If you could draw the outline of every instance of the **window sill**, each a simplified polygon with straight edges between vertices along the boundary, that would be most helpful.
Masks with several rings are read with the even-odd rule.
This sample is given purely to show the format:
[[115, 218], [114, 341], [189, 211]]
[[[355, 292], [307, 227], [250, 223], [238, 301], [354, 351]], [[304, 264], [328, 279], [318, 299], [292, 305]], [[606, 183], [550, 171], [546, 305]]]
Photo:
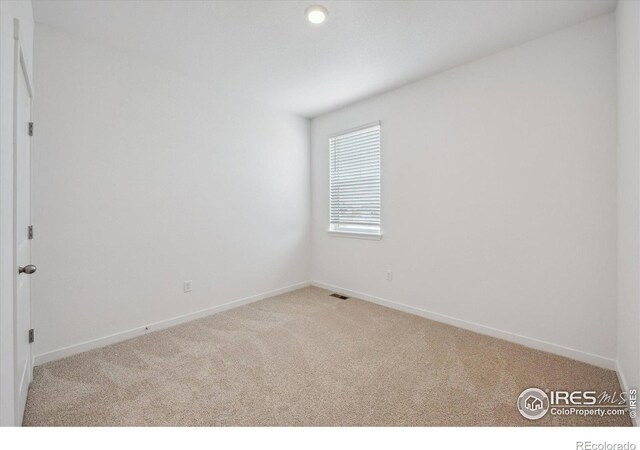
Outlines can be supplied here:
[[383, 236], [381, 232], [379, 233], [353, 232], [355, 231], [344, 231], [328, 230], [329, 236], [337, 237], [352, 238], [364, 239], [373, 240], [381, 240]]

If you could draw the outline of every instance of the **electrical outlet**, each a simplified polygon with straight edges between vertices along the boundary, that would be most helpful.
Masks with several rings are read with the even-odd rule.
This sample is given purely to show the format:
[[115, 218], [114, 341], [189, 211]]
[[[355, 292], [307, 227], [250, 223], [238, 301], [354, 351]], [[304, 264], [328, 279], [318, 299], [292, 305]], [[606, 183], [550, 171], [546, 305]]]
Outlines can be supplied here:
[[392, 271], [387, 271], [386, 274], [386, 280], [388, 281], [392, 281], [393, 275]]
[[184, 281], [184, 292], [187, 293], [192, 291], [192, 280], [188, 280]]

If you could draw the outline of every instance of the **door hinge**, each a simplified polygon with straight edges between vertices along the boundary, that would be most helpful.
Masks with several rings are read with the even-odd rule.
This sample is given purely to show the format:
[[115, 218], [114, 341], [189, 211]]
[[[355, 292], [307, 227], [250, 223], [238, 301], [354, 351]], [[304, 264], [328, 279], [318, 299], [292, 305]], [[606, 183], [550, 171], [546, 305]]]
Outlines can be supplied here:
[[28, 333], [28, 339], [29, 343], [33, 343], [34, 341], [34, 329], [30, 329]]
[[33, 136], [34, 123], [33, 122], [29, 122], [28, 129], [28, 134], [29, 136]]
[[29, 225], [31, 226], [28, 226], [28, 239], [31, 240], [35, 237], [34, 236], [33, 225]]

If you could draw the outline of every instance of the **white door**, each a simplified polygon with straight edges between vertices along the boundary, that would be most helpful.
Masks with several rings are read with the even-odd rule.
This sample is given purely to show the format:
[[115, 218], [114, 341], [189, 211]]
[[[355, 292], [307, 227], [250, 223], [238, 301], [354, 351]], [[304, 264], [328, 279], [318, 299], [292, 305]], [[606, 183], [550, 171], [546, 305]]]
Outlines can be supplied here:
[[29, 126], [31, 119], [31, 88], [20, 46], [16, 42], [16, 63], [14, 91], [15, 95], [14, 114], [15, 112], [14, 132], [15, 172], [14, 199], [15, 217], [14, 221], [16, 266], [15, 271], [14, 337], [16, 420], [18, 425], [22, 423], [29, 385], [32, 379], [32, 362], [29, 332], [31, 325], [30, 290], [30, 279], [35, 269], [31, 264], [31, 249], [29, 231], [31, 223], [31, 140]]

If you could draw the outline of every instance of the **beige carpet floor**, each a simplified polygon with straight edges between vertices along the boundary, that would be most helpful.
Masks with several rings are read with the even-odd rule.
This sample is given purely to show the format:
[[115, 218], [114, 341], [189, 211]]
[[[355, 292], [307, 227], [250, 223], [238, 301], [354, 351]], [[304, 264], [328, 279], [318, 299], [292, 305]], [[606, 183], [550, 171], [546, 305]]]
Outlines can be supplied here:
[[329, 296], [326, 290], [310, 287], [247, 305], [175, 327], [36, 367], [23, 425], [93, 426], [146, 425], [228, 426], [245, 425], [369, 426], [574, 425], [630, 425], [628, 417], [588, 418], [547, 416], [535, 422], [523, 418], [516, 409], [517, 397], [525, 387], [621, 391], [614, 372], [449, 326], [352, 298], [344, 301]]

